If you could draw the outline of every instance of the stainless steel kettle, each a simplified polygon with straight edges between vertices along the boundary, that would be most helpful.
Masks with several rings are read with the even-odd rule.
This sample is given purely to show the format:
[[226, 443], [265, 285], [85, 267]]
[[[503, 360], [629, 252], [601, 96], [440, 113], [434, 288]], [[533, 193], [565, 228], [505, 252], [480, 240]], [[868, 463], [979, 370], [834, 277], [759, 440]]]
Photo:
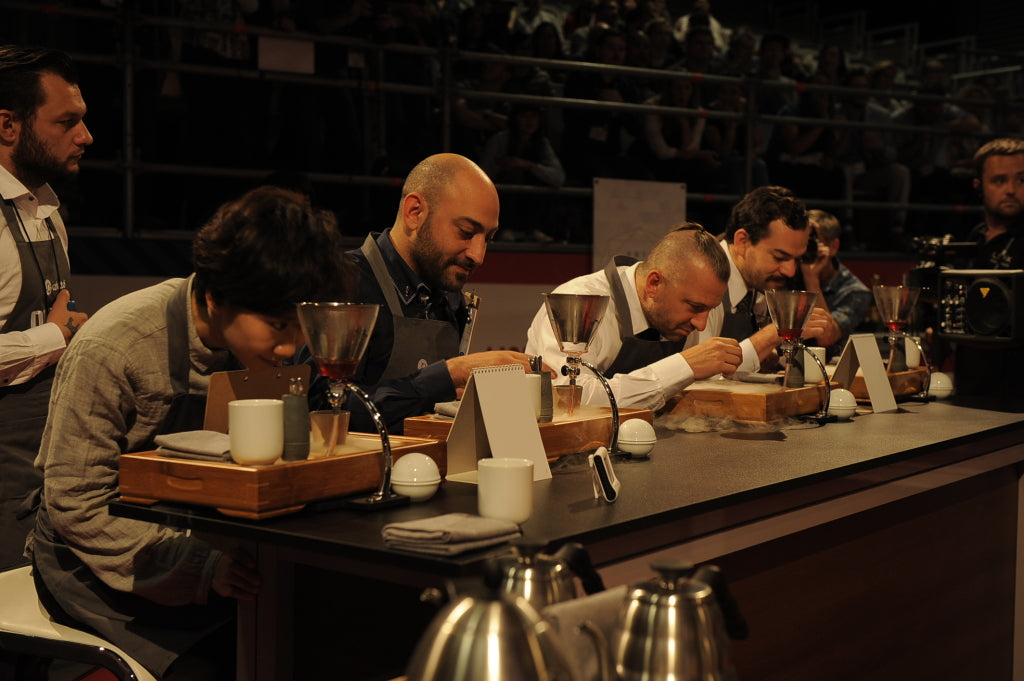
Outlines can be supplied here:
[[637, 583], [629, 587], [621, 608], [609, 647], [601, 631], [586, 621], [579, 627], [592, 637], [605, 665], [601, 672], [604, 679], [614, 678], [620, 681], [733, 681], [736, 677], [728, 638], [742, 639], [747, 637], [747, 624], [727, 589], [720, 570], [715, 566], [703, 566], [695, 572], [689, 563], [665, 561], [651, 564], [659, 576], [656, 580]]
[[414, 650], [407, 669], [407, 681], [578, 681], [556, 633], [525, 598], [497, 590], [489, 578], [484, 584], [465, 583], [460, 589], [449, 581], [448, 602], [430, 623]]
[[580, 543], [566, 543], [553, 554], [541, 553], [546, 544], [521, 538], [513, 541], [514, 555], [494, 558], [490, 567], [496, 575], [499, 590], [524, 597], [538, 611], [547, 606], [575, 598], [579, 595], [574, 577], [579, 579], [584, 593], [591, 594], [604, 590], [603, 581], [593, 566], [588, 553]]

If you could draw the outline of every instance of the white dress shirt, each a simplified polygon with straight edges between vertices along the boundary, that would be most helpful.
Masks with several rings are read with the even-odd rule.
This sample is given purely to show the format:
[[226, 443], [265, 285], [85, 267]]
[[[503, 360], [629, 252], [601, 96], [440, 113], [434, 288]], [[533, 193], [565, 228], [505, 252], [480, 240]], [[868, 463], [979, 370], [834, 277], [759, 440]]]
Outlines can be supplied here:
[[[679, 352], [631, 372], [617, 374], [608, 380], [619, 407], [628, 408], [661, 409], [667, 400], [694, 381], [693, 370]], [[603, 373], [611, 366], [622, 347], [615, 304], [605, 272], [601, 270], [572, 280], [557, 287], [553, 293], [593, 294], [610, 296], [608, 307], [583, 358]], [[528, 330], [526, 353], [542, 356], [547, 364], [557, 370], [564, 359], [548, 318], [546, 308], [542, 305]], [[634, 335], [649, 328], [640, 303], [634, 278], [638, 264], [617, 267], [627, 299]], [[593, 373], [584, 367], [576, 382], [583, 388], [582, 399], [583, 404], [607, 405], [608, 399], [605, 390]], [[568, 383], [568, 377], [559, 376], [552, 384], [563, 385]]]
[[[7, 331], [4, 327], [21, 293], [22, 273], [20, 257], [11, 230], [20, 229], [20, 225], [8, 225], [0, 213], [0, 386], [13, 385], [23, 383], [58, 361], [66, 346], [63, 334], [57, 324], [47, 323], [24, 331]], [[0, 165], [0, 200], [13, 200], [31, 241], [43, 241], [52, 238], [45, 221], [48, 216], [53, 223], [61, 242], [61, 247], [67, 252], [67, 232], [58, 212], [59, 200], [48, 184], [41, 187], [37, 194], [33, 194], [4, 167]]]

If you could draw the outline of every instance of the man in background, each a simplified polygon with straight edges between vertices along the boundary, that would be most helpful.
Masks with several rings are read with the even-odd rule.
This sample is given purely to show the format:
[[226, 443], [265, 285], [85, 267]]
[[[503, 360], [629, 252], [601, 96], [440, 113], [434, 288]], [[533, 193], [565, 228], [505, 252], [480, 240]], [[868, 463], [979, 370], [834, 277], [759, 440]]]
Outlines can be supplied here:
[[833, 334], [838, 328], [838, 338], [827, 349], [827, 357], [831, 358], [841, 353], [849, 336], [864, 319], [874, 301], [872, 291], [838, 260], [841, 226], [836, 216], [821, 210], [813, 209], [808, 212], [809, 223], [817, 236], [817, 249], [812, 258], [801, 259], [800, 274], [794, 285], [795, 289], [819, 293], [819, 299], [834, 321]]
[[[738, 340], [743, 353], [743, 360], [738, 370], [744, 372], [758, 372], [762, 367], [773, 368], [778, 358], [776, 349], [782, 341], [774, 325], [769, 323], [764, 290], [783, 288], [796, 273], [799, 262], [806, 252], [810, 231], [805, 204], [788, 189], [777, 186], [755, 188], [733, 207], [724, 238], [718, 243], [730, 262], [728, 286], [721, 305], [711, 311], [706, 328], [690, 336], [686, 345], [700, 343], [711, 337], [720, 336]], [[816, 305], [804, 329], [802, 338], [817, 338], [820, 345], [829, 345], [836, 341], [837, 328], [827, 311]]]
[[[687, 223], [667, 233], [641, 262], [618, 255], [604, 270], [579, 277], [557, 287], [553, 292], [610, 296], [608, 306], [586, 353], [586, 359], [606, 377], [620, 407], [659, 409], [682, 389], [697, 380], [720, 374], [732, 375], [741, 359], [739, 343], [734, 339], [713, 337], [684, 350], [688, 335], [706, 328], [710, 311], [720, 305], [729, 275], [729, 263], [713, 237], [696, 223]], [[562, 352], [543, 305], [535, 316], [528, 332], [526, 352], [548, 358], [561, 356]], [[601, 384], [590, 372], [582, 372], [576, 381], [582, 388], [582, 403], [602, 404], [608, 400]], [[560, 376], [555, 383], [566, 384], [568, 379]]]
[[0, 47], [0, 261], [0, 515], [0, 571], [28, 562], [22, 555], [26, 537], [33, 524], [32, 510], [43, 478], [33, 466], [44, 427], [55, 366], [71, 338], [89, 317], [70, 306], [67, 233], [59, 212], [60, 203], [49, 182], [76, 176], [86, 147], [94, 141], [83, 120], [87, 109], [77, 84], [77, 71], [67, 55], [50, 49], [7, 45]]

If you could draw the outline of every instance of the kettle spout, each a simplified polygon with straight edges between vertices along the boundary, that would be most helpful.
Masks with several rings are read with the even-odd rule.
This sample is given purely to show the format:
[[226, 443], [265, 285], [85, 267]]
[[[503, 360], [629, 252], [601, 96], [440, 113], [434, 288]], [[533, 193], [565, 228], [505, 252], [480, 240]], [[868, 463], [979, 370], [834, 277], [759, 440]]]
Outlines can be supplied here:
[[585, 634], [589, 637], [593, 644], [597, 653], [596, 658], [598, 663], [599, 681], [615, 681], [613, 674], [613, 667], [611, 659], [611, 655], [606, 637], [599, 627], [590, 620], [583, 620], [577, 626], [577, 630]]

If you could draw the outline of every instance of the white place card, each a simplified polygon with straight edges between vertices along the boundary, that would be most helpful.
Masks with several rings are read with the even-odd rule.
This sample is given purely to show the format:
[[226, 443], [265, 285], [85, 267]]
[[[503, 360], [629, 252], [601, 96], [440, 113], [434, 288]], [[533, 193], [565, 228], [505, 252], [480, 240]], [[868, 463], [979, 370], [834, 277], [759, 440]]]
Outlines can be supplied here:
[[477, 368], [472, 372], [447, 439], [448, 480], [476, 483], [478, 459], [490, 457], [513, 457], [530, 459], [534, 464], [534, 480], [550, 479], [551, 474], [529, 392], [529, 385], [521, 364]]
[[859, 367], [862, 371], [872, 409], [876, 413], [892, 412], [898, 410], [894, 394], [874, 334], [868, 333], [851, 334], [832, 376], [832, 381], [849, 390]]

